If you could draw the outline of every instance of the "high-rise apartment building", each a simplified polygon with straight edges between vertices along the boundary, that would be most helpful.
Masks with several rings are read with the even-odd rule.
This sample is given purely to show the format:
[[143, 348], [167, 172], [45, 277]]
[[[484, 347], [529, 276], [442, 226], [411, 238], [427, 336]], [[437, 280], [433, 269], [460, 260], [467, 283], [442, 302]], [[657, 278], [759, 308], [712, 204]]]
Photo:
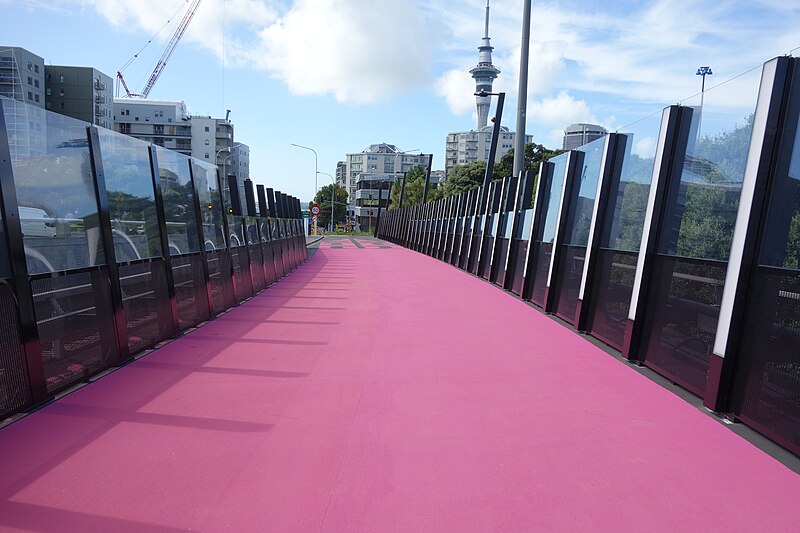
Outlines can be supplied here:
[[108, 129], [114, 129], [113, 86], [113, 81], [111, 77], [93, 67], [45, 65], [45, 106], [48, 110]]

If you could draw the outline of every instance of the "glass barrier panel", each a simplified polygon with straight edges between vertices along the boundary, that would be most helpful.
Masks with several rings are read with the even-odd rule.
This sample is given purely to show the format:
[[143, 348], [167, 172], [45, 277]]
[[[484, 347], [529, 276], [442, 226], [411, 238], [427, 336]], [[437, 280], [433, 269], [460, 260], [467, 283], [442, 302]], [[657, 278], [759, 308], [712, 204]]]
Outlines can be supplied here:
[[154, 187], [150, 162], [149, 144], [131, 137], [101, 128], [99, 132], [99, 139], [106, 184], [116, 257], [117, 263], [124, 263], [136, 260], [162, 256], [158, 219], [156, 209]]
[[159, 169], [159, 178], [163, 199], [170, 252], [172, 256], [200, 251], [200, 245], [195, 212], [194, 193], [191, 180], [190, 167], [190, 158], [180, 153], [156, 146]]
[[3, 98], [2, 103], [6, 119], [17, 198], [29, 275], [70, 270], [105, 264], [105, 256], [100, 237], [98, 209], [88, 142], [87, 124], [72, 118], [50, 112]]
[[577, 189], [564, 207], [567, 211], [565, 242], [560, 244], [561, 250], [559, 264], [555, 266], [555, 313], [570, 323], [574, 323], [580, 287], [583, 275], [586, 253], [599, 180], [602, 172], [601, 168], [604, 148], [609, 137], [603, 137], [576, 149], [585, 154], [583, 168], [579, 170], [578, 181], [575, 185]]
[[246, 245], [247, 241], [243, 224], [243, 217], [240, 216], [228, 215], [229, 242], [231, 248], [234, 248]]
[[597, 265], [593, 281], [589, 284], [593, 291], [590, 299], [591, 305], [588, 318], [588, 329], [592, 335], [618, 349], [622, 349], [626, 324], [633, 287], [638, 251], [640, 246], [661, 123], [661, 114], [656, 114], [640, 121], [620, 136], [620, 145], [623, 156], [622, 168], [619, 179], [610, 184], [605, 224], [601, 231], [600, 248], [597, 252]]
[[600, 246], [607, 249], [634, 252], [639, 250], [653, 170], [661, 122], [661, 115], [655, 115], [641, 121], [624, 134], [624, 155], [620, 181], [612, 184], [610, 198], [606, 215], [607, 220]]
[[194, 184], [198, 197], [202, 218], [204, 242], [204, 247], [207, 251], [225, 248], [224, 227], [223, 217], [225, 213], [218, 187], [217, 166], [197, 159], [192, 159]]
[[645, 334], [646, 343], [645, 363], [698, 395], [703, 395], [716, 330], [722, 291], [738, 206], [761, 75], [757, 69], [730, 82], [706, 91], [696, 103], [689, 140], [680, 178], [668, 191], [666, 213], [659, 242], [649, 305], [649, 327]]
[[788, 170], [776, 175], [768, 199], [768, 209], [759, 262], [754, 275], [755, 282], [748, 301], [741, 346], [739, 351], [734, 386], [734, 409], [741, 418], [754, 422], [757, 427], [780, 438], [785, 442], [792, 443], [796, 452], [800, 449], [800, 333], [800, 127], [794, 140]]

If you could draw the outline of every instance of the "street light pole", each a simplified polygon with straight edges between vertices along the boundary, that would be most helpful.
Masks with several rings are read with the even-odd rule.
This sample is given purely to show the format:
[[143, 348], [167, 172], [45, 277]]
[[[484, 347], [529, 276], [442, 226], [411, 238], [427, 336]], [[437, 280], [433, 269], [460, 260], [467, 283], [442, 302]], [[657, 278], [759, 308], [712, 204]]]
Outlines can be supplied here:
[[700, 130], [700, 126], [702, 118], [704, 101], [705, 79], [706, 75], [713, 75], [712, 69], [708, 66], [702, 66], [697, 69], [696, 75], [701, 76], [702, 79], [701, 84], [701, 93], [700, 112], [700, 116], [698, 120], [698, 127], [697, 134], [699, 140]]
[[335, 177], [328, 173], [324, 172], [318, 171], [317, 174], [323, 174], [328, 176], [332, 179], [331, 200], [331, 231], [333, 234], [334, 228], [334, 218], [335, 210], [334, 212], [335, 206]]
[[513, 161], [513, 166], [512, 177], [517, 178], [524, 167], [525, 134], [526, 120], [527, 96], [529, 54], [530, 40], [531, 8], [531, 0], [524, 0], [522, 34], [520, 64], [520, 72], [518, 90], [518, 102], [515, 150]]
[[311, 151], [314, 153], [315, 159], [315, 182], [314, 195], [316, 195], [318, 188], [317, 176], [320, 172], [318, 170], [318, 154], [313, 148], [293, 143], [289, 143], [293, 146]]

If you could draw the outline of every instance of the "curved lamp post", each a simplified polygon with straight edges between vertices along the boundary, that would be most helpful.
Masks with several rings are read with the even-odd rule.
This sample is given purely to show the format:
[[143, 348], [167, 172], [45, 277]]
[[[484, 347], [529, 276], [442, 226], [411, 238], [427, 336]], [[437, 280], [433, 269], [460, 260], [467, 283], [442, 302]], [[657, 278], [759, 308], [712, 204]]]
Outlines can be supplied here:
[[333, 234], [334, 228], [334, 220], [335, 198], [335, 177], [330, 174], [325, 172], [317, 171], [317, 174], [323, 174], [328, 176], [332, 179], [331, 202], [331, 231]]

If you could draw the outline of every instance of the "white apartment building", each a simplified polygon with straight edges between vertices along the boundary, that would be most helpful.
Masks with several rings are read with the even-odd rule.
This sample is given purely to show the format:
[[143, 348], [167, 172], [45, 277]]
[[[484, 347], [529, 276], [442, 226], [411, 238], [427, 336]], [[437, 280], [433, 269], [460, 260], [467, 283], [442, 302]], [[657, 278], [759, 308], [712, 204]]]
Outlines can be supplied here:
[[[345, 164], [345, 185], [348, 190], [348, 202], [351, 206], [355, 206], [357, 187], [356, 180], [360, 173], [379, 174], [393, 174], [400, 175], [414, 167], [420, 165], [427, 167], [430, 156], [423, 154], [409, 154], [405, 153], [392, 144], [381, 143], [371, 145], [362, 152], [347, 154]], [[339, 171], [337, 166], [337, 176]]]
[[[478, 161], [488, 161], [493, 133], [493, 126], [487, 126], [479, 130], [474, 130], [448, 133], [446, 141], [445, 161], [445, 175], [449, 175], [449, 173], [455, 165], [462, 165]], [[514, 148], [516, 133], [501, 125], [495, 159], [495, 163], [510, 150]], [[533, 135], [526, 135], [526, 144], [533, 142]]]
[[131, 98], [114, 98], [114, 129], [119, 132], [187, 155], [192, 155], [192, 125], [184, 102], [148, 100], [143, 100]]

